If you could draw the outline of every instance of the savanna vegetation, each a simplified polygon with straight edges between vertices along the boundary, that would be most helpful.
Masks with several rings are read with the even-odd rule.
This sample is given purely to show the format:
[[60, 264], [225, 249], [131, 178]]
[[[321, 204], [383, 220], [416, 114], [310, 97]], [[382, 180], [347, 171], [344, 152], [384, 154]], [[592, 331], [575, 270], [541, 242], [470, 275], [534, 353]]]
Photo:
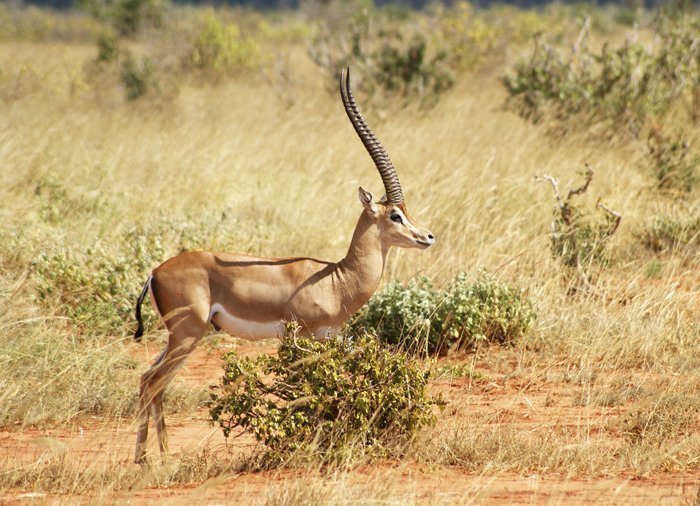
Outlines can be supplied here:
[[[162, 0], [85, 0], [62, 12], [0, 3], [0, 435], [0, 501], [30, 497], [78, 496], [108, 501], [186, 485], [216, 495], [222, 483], [230, 492], [266, 504], [336, 504], [340, 501], [459, 503], [491, 499], [488, 487], [464, 484], [535, 476], [551, 484], [550, 500], [561, 500], [567, 485], [585, 478], [624, 502], [631, 478], [666, 484], [691, 504], [700, 490], [700, 334], [698, 292], [700, 281], [700, 15], [691, 2], [669, 2], [652, 11], [635, 2], [604, 6], [551, 4], [531, 9], [436, 3], [419, 12], [399, 6], [375, 7], [371, 1], [307, 1], [289, 12], [185, 6]], [[335, 340], [319, 343], [298, 336], [257, 347], [211, 330], [199, 358], [224, 356], [222, 370], [202, 380], [176, 379], [165, 402], [177, 431], [206, 420], [226, 443], [211, 445], [205, 431], [190, 445], [171, 437], [174, 454], [143, 469], [131, 464], [138, 377], [167, 339], [148, 303], [144, 345], [132, 342], [134, 302], [150, 269], [182, 250], [205, 249], [273, 256], [301, 255], [333, 260], [343, 257], [361, 207], [355, 197], [359, 184], [381, 197], [381, 181], [346, 118], [336, 92], [339, 68], [350, 65], [357, 101], [397, 167], [410, 213], [437, 235], [437, 245], [426, 251], [392, 250], [381, 289]]]

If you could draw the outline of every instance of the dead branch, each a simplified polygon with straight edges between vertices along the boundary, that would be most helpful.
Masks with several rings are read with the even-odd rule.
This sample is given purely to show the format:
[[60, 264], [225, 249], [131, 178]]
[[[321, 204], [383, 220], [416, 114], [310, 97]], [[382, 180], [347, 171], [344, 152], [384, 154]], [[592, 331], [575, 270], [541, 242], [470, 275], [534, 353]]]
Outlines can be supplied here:
[[588, 16], [585, 17], [582, 27], [576, 41], [575, 42], [572, 47], [572, 55], [577, 54], [582, 44], [587, 38], [590, 30], [591, 18]]
[[593, 171], [589, 164], [585, 162], [586, 170], [585, 177], [585, 181], [583, 185], [578, 188], [573, 189], [569, 190], [566, 201], [567, 203], [573, 195], [583, 194], [587, 189], [592, 180], [593, 175]]
[[592, 181], [593, 171], [589, 164], [586, 163], [585, 181], [580, 187], [571, 189], [568, 192], [565, 201], [562, 197], [559, 187], [559, 183], [557, 179], [549, 175], [535, 176], [535, 180], [540, 181], [548, 181], [551, 185], [555, 194], [556, 199], [561, 210], [564, 210], [572, 196], [581, 194], [585, 192]]
[[614, 220], [611, 226], [606, 233], [606, 237], [614, 234], [619, 226], [622, 217], [620, 213], [613, 210], [609, 208], [605, 205], [600, 202], [599, 198], [597, 204], [596, 202], [596, 207], [601, 209], [607, 213], [614, 218]]
[[558, 203], [560, 208], [562, 209], [566, 206], [561, 196], [558, 185], [558, 181], [553, 177], [545, 174], [541, 176], [535, 176], [535, 180], [540, 181], [549, 181], [552, 186]]

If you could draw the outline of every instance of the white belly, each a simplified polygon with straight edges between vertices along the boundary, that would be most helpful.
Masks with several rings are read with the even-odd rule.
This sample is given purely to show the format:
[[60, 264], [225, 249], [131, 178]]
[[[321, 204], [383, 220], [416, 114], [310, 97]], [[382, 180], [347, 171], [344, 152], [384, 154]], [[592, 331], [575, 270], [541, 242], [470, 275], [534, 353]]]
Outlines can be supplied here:
[[224, 307], [217, 303], [212, 305], [210, 313], [210, 321], [214, 321], [219, 327], [231, 335], [245, 339], [262, 339], [280, 337], [284, 336], [286, 328], [284, 320], [278, 320], [266, 322], [259, 322], [242, 319], [235, 316], [227, 312]]

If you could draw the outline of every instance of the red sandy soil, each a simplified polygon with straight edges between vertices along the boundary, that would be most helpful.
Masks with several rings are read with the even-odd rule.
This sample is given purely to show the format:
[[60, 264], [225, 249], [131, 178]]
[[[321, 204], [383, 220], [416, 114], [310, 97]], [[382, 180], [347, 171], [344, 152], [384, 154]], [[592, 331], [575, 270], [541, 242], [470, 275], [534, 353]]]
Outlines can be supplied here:
[[[574, 479], [565, 477], [511, 474], [482, 475], [458, 469], [408, 462], [396, 462], [360, 467], [343, 476], [343, 487], [391, 491], [389, 504], [588, 504], [698, 504], [700, 473], [655, 474], [643, 477], [632, 476], [592, 479]], [[510, 375], [502, 372], [516, 366], [517, 356], [512, 352], [504, 352], [502, 359], [476, 360], [468, 358], [478, 372], [486, 371], [484, 378], [474, 381], [464, 378], [436, 380], [435, 386], [449, 401], [460, 400], [452, 408], [448, 407], [443, 416], [459, 417], [464, 410], [477, 411], [486, 415], [486, 423], [515, 422], [520, 429], [585, 430], [593, 437], [604, 431], [605, 419], [619, 414], [620, 408], [579, 407], [573, 403], [569, 385], [545, 377], [549, 372]], [[201, 484], [115, 492], [98, 498], [87, 496], [63, 496], [14, 490], [0, 490], [0, 504], [64, 504], [87, 503], [170, 504], [244, 504], [265, 503], [271, 490], [280, 491], [306, 480], [322, 483], [330, 479], [304, 470], [278, 472], [246, 473], [216, 478]], [[13, 459], [18, 465], [29, 465], [49, 455], [65, 452], [70, 458], [92, 464], [103, 462], [136, 469], [133, 459], [135, 432], [133, 420], [82, 419], [72, 427], [54, 430], [22, 429], [0, 431], [0, 459]], [[190, 418], [172, 414], [167, 417], [171, 449], [199, 450], [207, 447], [212, 453], [245, 451], [254, 443], [250, 438], [242, 437], [226, 442], [219, 429], [209, 424], [206, 409], [199, 409]], [[187, 384], [205, 386], [216, 383], [222, 372], [220, 356], [227, 349], [202, 346], [198, 348], [178, 376]], [[246, 355], [274, 352], [275, 342], [257, 343], [237, 342], [238, 353]], [[146, 363], [159, 351], [155, 346], [134, 345], [134, 355]], [[347, 503], [364, 503], [356, 491]], [[149, 443], [155, 445], [155, 430], [151, 428]], [[601, 426], [589, 426], [592, 419]]]

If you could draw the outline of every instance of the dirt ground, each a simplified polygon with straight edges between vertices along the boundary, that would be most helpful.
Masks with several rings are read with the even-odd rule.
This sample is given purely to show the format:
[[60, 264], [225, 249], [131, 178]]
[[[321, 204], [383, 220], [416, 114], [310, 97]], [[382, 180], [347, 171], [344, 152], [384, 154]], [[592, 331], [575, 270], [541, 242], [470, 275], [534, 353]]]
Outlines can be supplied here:
[[[363, 495], [365, 491], [373, 504], [657, 504], [698, 504], [700, 473], [663, 473], [646, 476], [614, 476], [595, 479], [578, 479], [554, 475], [526, 475], [511, 473], [471, 473], [455, 468], [423, 464], [413, 461], [364, 466], [338, 476], [323, 476], [305, 471], [298, 473], [290, 471], [239, 474], [215, 478], [197, 485], [147, 488], [116, 492], [101, 496], [65, 496], [15, 490], [0, 491], [0, 504], [64, 504], [87, 503], [164, 504], [294, 504], [295, 491], [302, 487], [345, 487], [349, 494], [338, 501], [347, 504], [364, 504]], [[474, 360], [473, 368], [483, 374], [478, 378], [437, 378], [435, 386], [455, 408], [444, 411], [444, 417], [458, 417], [467, 409], [481, 412], [495, 424], [506, 420], [523, 432], [536, 427], [577, 430], [592, 420], [603, 421], [619, 413], [620, 407], [598, 408], [577, 406], [566, 383], [544, 378], [553, 372], [515, 376], [503, 373], [518, 359], [513, 352], [502, 351], [498, 358], [489, 353], [489, 360]], [[94, 464], [102, 462], [116, 464], [127, 469], [136, 469], [133, 459], [135, 432], [132, 420], [108, 420], [83, 419], [73, 427], [57, 430], [20, 429], [0, 431], [0, 451], [3, 459], [12, 459], [17, 466], [30, 465], [59, 451], [72, 460]], [[171, 415], [167, 418], [171, 449], [200, 450], [207, 447], [212, 453], [245, 451], [255, 442], [243, 436], [227, 442], [219, 429], [209, 424], [206, 409], [200, 408], [190, 417]], [[180, 372], [180, 380], [187, 384], [205, 386], [216, 383], [221, 374], [221, 355], [226, 347], [200, 347]], [[274, 351], [274, 343], [255, 343], [237, 342], [240, 354], [254, 354]], [[134, 355], [146, 363], [159, 350], [152, 346], [134, 345]], [[586, 427], [593, 438], [603, 427]], [[154, 428], [149, 443], [155, 444]]]

